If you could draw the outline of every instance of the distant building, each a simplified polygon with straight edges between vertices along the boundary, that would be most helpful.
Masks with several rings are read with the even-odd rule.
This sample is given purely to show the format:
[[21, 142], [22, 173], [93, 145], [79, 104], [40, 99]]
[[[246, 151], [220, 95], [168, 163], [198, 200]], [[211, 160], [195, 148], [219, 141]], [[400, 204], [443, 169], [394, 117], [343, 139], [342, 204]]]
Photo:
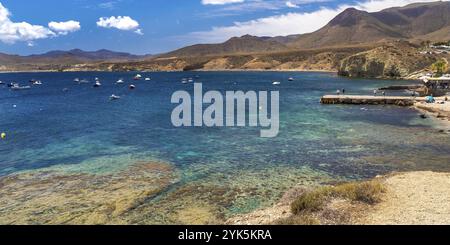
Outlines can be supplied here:
[[424, 83], [426, 88], [426, 94], [429, 95], [439, 96], [443, 96], [450, 92], [450, 75], [444, 75], [444, 76], [437, 78], [425, 77], [423, 80]]

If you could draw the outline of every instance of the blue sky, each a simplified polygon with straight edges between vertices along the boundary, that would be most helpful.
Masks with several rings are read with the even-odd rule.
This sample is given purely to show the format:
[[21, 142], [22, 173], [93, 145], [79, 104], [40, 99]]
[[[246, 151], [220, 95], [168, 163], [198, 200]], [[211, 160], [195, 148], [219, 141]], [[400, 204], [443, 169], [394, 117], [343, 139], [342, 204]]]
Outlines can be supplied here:
[[347, 0], [343, 1], [331, 0], [166, 0], [43, 0], [36, 1], [23, 0], [0, 0], [0, 52], [23, 55], [46, 52], [50, 50], [66, 50], [77, 48], [88, 50], [108, 49], [138, 54], [159, 53], [196, 43], [210, 43], [221, 42], [231, 37], [249, 34], [261, 36], [271, 36], [307, 33], [318, 29], [347, 7], [354, 7], [371, 12], [390, 7], [406, 5], [418, 0]]

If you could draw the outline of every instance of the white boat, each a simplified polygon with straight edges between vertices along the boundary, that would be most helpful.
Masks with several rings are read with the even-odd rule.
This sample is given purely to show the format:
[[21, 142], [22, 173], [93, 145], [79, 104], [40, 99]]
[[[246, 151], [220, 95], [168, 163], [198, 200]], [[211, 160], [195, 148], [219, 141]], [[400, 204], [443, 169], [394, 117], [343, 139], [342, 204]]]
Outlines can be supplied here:
[[121, 97], [113, 94], [113, 95], [110, 96], [110, 100], [116, 100], [121, 99]]
[[137, 87], [135, 85], [131, 84], [129, 87], [130, 90], [133, 90]]
[[191, 78], [189, 78], [188, 81], [190, 83], [191, 83], [195, 81]]
[[2, 81], [0, 81], [0, 85], [3, 85], [5, 83]]
[[89, 81], [85, 79], [83, 79], [79, 81], [79, 84], [84, 84], [89, 83]]
[[290, 81], [294, 81], [294, 78], [291, 77], [287, 80]]
[[103, 85], [99, 82], [101, 81], [96, 81], [96, 84], [95, 82], [94, 87], [100, 87]]
[[11, 88], [11, 90], [27, 90], [32, 88], [29, 86], [21, 86], [18, 84], [14, 84]]
[[80, 79], [79, 78], [75, 78], [73, 81], [77, 83], [80, 83]]
[[116, 81], [116, 84], [123, 84], [124, 83], [123, 79], [118, 79], [120, 80]]
[[151, 81], [151, 78], [145, 78], [145, 81]]
[[274, 85], [280, 85], [282, 83], [280, 82], [276, 82], [278, 81], [271, 83]]
[[42, 82], [38, 80], [39, 81], [36, 81], [32, 84], [35, 85], [42, 85]]
[[139, 74], [137, 74], [134, 78], [134, 80], [138, 80], [142, 79], [142, 76]]

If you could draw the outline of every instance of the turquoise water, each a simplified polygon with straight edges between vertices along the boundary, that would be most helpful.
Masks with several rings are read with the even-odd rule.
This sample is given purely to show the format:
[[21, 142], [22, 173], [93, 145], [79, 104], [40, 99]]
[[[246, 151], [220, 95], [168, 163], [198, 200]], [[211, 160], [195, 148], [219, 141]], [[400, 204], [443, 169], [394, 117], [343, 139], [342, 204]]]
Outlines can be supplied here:
[[[419, 114], [412, 109], [389, 106], [364, 106], [320, 105], [319, 100], [322, 95], [344, 88], [350, 93], [372, 94], [373, 89], [391, 84], [404, 84], [408, 82], [352, 79], [341, 78], [329, 73], [267, 72], [207, 72], [177, 73], [145, 73], [143, 77], [151, 77], [152, 81], [132, 81], [133, 73], [92, 73], [32, 73], [0, 74], [0, 80], [5, 82], [18, 81], [24, 83], [31, 79], [41, 79], [45, 84], [26, 91], [11, 91], [5, 86], [0, 86], [0, 131], [8, 133], [7, 140], [0, 141], [0, 175], [4, 176], [22, 171], [33, 171], [45, 168], [55, 168], [69, 172], [83, 172], [95, 174], [103, 174], [121, 170], [137, 162], [157, 160], [172, 164], [181, 175], [179, 182], [167, 191], [172, 192], [183, 186], [196, 183], [227, 186], [242, 185], [271, 189], [269, 201], [275, 200], [285, 188], [301, 182], [301, 178], [307, 178], [309, 183], [321, 183], [334, 180], [349, 180], [369, 178], [392, 171], [413, 170], [450, 170], [450, 136], [433, 128], [433, 121], [419, 119]], [[181, 78], [196, 77], [195, 81], [203, 83], [204, 90], [256, 90], [280, 90], [280, 135], [275, 138], [259, 138], [259, 128], [174, 128], [169, 120], [174, 106], [170, 101], [172, 93], [179, 90], [193, 91], [193, 84], [184, 85]], [[222, 208], [231, 213], [245, 212], [262, 205], [262, 201], [252, 197]], [[78, 85], [72, 81], [77, 77], [92, 80], [98, 76], [104, 85], [100, 88], [93, 88], [92, 84]], [[122, 95], [122, 100], [109, 101], [110, 94]], [[113, 84], [120, 78], [125, 78], [126, 85]], [[132, 91], [127, 88], [130, 83], [136, 84], [137, 89]], [[273, 81], [282, 81], [280, 86], [271, 85]], [[289, 82], [288, 77], [294, 77], [295, 81]]]

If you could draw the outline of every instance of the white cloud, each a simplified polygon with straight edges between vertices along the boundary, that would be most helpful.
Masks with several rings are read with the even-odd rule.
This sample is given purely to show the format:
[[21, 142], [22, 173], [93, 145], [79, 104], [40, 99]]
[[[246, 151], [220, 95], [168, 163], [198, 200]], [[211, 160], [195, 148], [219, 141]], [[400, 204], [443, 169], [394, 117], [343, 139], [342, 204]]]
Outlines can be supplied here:
[[[347, 8], [351, 7], [370, 12], [376, 12], [387, 8], [407, 5], [419, 1], [417, 0], [368, 0], [349, 5], [341, 5], [333, 9], [329, 8], [324, 8], [311, 12], [293, 12], [285, 14], [266, 17], [244, 22], [236, 22], [232, 25], [228, 26], [213, 27], [210, 31], [191, 32], [188, 36], [193, 42], [222, 42], [232, 37], [245, 35], [248, 34], [258, 36], [284, 36], [288, 35], [309, 33], [317, 30], [324, 26], [336, 16]], [[433, 2], [436, 0], [420, 0], [420, 2]]]
[[236, 3], [241, 3], [245, 1], [243, 0], [202, 0], [202, 4], [205, 5], [222, 5]]
[[[25, 22], [13, 22], [10, 18], [11, 14], [7, 8], [0, 2], [0, 41], [9, 44], [13, 44], [17, 42], [27, 42], [27, 45], [31, 47], [34, 46], [34, 40], [43, 39], [54, 37], [71, 32], [68, 30], [58, 30], [52, 28], [53, 24], [51, 23], [57, 24], [56, 26], [62, 27], [66, 23], [73, 24], [72, 22], [59, 22], [61, 23], [51, 22], [49, 23], [49, 27], [53, 29], [53, 31], [46, 27], [39, 25], [35, 25]], [[79, 23], [77, 22], [79, 28]]]
[[7, 8], [5, 8], [0, 2], [0, 41], [7, 43], [12, 44], [18, 41], [30, 41], [38, 39], [42, 39], [50, 37], [57, 35], [50, 30], [42, 26], [37, 25], [33, 25], [25, 22], [15, 23], [10, 20], [10, 16], [11, 14]]
[[81, 29], [80, 22], [75, 21], [71, 20], [72, 21], [60, 22], [50, 22], [48, 25], [50, 29], [56, 32], [60, 35], [67, 35], [68, 33], [77, 31]]
[[290, 1], [287, 1], [286, 4], [287, 7], [290, 8], [298, 8], [300, 7], [296, 4]]
[[139, 27], [139, 23], [135, 20], [128, 16], [122, 16], [114, 17], [116, 16], [112, 16], [108, 18], [104, 17], [100, 18], [98, 22], [97, 21], [97, 26], [105, 28], [114, 28], [125, 31], [133, 31], [139, 35], [143, 35], [142, 31]]

